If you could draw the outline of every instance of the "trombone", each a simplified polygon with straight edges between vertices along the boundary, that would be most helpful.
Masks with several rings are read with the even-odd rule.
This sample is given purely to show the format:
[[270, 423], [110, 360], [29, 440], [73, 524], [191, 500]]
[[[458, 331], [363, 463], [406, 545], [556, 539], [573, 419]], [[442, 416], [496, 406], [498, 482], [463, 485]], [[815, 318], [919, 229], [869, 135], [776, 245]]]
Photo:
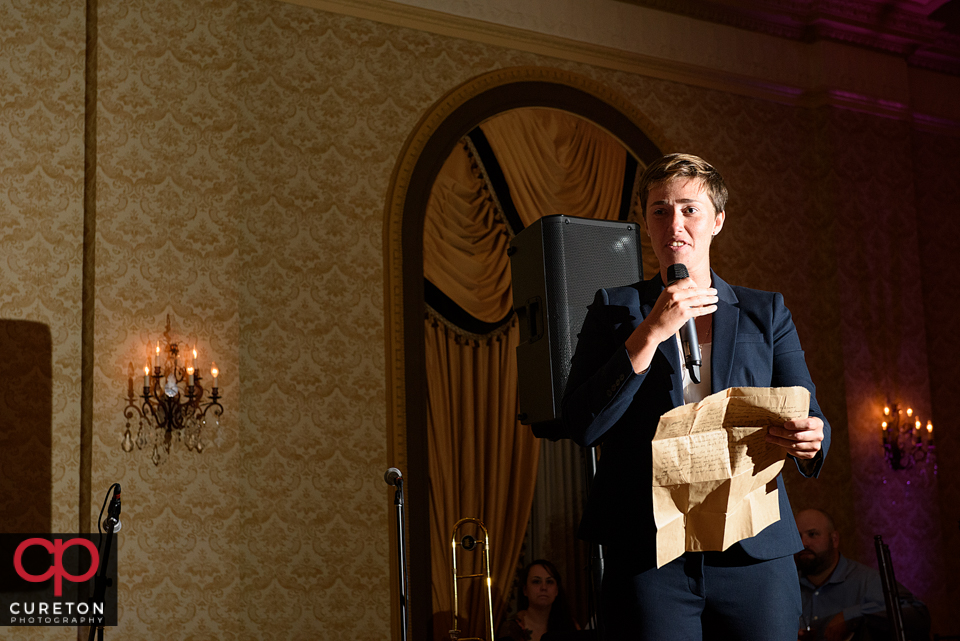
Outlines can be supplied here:
[[[490, 570], [489, 549], [489, 539], [487, 530], [481, 520], [477, 518], [463, 518], [456, 523], [452, 531], [451, 541], [453, 564], [453, 623], [454, 629], [450, 630], [450, 637], [452, 641], [484, 641], [483, 637], [470, 637], [460, 638], [459, 624], [458, 581], [464, 579], [486, 578], [486, 595], [489, 641], [495, 640], [491, 587], [492, 583]], [[458, 575], [457, 566], [457, 557], [458, 547], [472, 553], [478, 546], [482, 547], [483, 562], [485, 566], [485, 574], [474, 574]], [[482, 534], [482, 541], [468, 534], [458, 540], [458, 530], [464, 525], [469, 523], [475, 524]]]

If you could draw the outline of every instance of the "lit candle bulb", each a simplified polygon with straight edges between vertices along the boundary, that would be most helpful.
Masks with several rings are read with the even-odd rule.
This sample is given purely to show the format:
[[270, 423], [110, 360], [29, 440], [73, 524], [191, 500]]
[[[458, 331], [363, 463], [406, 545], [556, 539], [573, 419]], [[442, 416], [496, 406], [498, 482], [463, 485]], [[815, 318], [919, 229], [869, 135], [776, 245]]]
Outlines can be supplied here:
[[150, 373], [149, 362], [144, 367], [143, 388], [149, 388], [150, 384], [149, 377]]
[[211, 374], [213, 378], [213, 382], [212, 386], [214, 390], [218, 389], [218, 381], [219, 371], [217, 367], [215, 362], [212, 362], [211, 367]]
[[157, 341], [156, 346], [155, 355], [154, 366], [158, 368], [160, 367], [160, 350], [159, 341]]
[[888, 415], [890, 414], [890, 410], [889, 406], [885, 406], [884, 409], [884, 415]]
[[883, 421], [881, 425], [882, 425], [882, 429], [885, 431], [887, 428], [888, 427], [888, 423], [885, 421]]
[[197, 353], [195, 346], [192, 351], [192, 362], [191, 364], [194, 369], [196, 369], [196, 365]]
[[933, 429], [932, 421], [928, 420], [926, 427], [928, 433], [932, 435]]
[[188, 386], [194, 386], [194, 368], [192, 365], [187, 367], [186, 371], [188, 376]]
[[907, 416], [910, 417], [913, 415], [913, 412], [912, 408], [908, 408], [907, 411]]
[[915, 421], [915, 428], [916, 430], [920, 430], [921, 426], [921, 422], [919, 419]]

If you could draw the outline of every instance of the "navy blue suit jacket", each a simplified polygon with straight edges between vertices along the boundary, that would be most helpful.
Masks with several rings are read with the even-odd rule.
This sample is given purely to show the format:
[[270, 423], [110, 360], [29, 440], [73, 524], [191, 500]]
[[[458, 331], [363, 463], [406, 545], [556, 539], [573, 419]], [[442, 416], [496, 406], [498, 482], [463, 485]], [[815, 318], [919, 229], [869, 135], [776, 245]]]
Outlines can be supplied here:
[[[651, 311], [664, 286], [659, 275], [631, 286], [599, 290], [589, 310], [580, 334], [563, 400], [562, 414], [567, 434], [584, 447], [602, 443], [599, 466], [580, 527], [579, 537], [607, 545], [626, 546], [642, 552], [644, 565], [654, 565], [656, 527], [653, 519], [651, 442], [661, 414], [683, 404], [681, 359], [675, 338], [661, 343], [646, 373], [635, 374], [623, 342]], [[819, 407], [792, 317], [780, 294], [731, 286], [712, 273], [713, 285], [718, 291], [718, 308], [714, 315], [711, 365], [712, 393], [732, 387], [765, 387], [802, 386], [810, 390], [810, 415], [824, 419], [824, 437], [821, 453], [813, 460], [797, 464], [804, 476], [817, 476], [829, 447], [831, 430]], [[789, 555], [803, 549], [781, 476], [777, 476], [781, 519], [738, 545], [753, 559], [770, 559]]]

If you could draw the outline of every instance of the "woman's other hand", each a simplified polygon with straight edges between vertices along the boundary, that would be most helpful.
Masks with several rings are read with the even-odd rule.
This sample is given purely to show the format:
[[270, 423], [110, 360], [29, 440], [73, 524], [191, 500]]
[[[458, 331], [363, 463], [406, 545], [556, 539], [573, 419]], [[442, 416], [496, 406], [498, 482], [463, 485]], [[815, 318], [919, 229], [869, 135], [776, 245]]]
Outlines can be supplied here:
[[823, 430], [824, 426], [823, 421], [816, 416], [787, 421], [781, 426], [771, 426], [768, 430], [766, 441], [782, 447], [791, 455], [798, 459], [813, 459], [821, 449], [821, 444], [824, 438]]

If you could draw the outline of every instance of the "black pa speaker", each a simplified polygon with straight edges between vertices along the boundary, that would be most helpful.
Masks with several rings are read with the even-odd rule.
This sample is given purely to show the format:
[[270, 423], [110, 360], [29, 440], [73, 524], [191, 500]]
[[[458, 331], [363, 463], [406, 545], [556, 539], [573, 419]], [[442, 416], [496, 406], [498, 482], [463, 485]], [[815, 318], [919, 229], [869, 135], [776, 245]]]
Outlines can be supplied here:
[[639, 224], [554, 215], [540, 218], [511, 240], [509, 254], [511, 263], [514, 308], [519, 319], [520, 341], [517, 350], [519, 397], [519, 418], [522, 424], [532, 425], [535, 436], [556, 440], [564, 436], [560, 416], [560, 405], [579, 331], [597, 289], [632, 284], [643, 279]]

